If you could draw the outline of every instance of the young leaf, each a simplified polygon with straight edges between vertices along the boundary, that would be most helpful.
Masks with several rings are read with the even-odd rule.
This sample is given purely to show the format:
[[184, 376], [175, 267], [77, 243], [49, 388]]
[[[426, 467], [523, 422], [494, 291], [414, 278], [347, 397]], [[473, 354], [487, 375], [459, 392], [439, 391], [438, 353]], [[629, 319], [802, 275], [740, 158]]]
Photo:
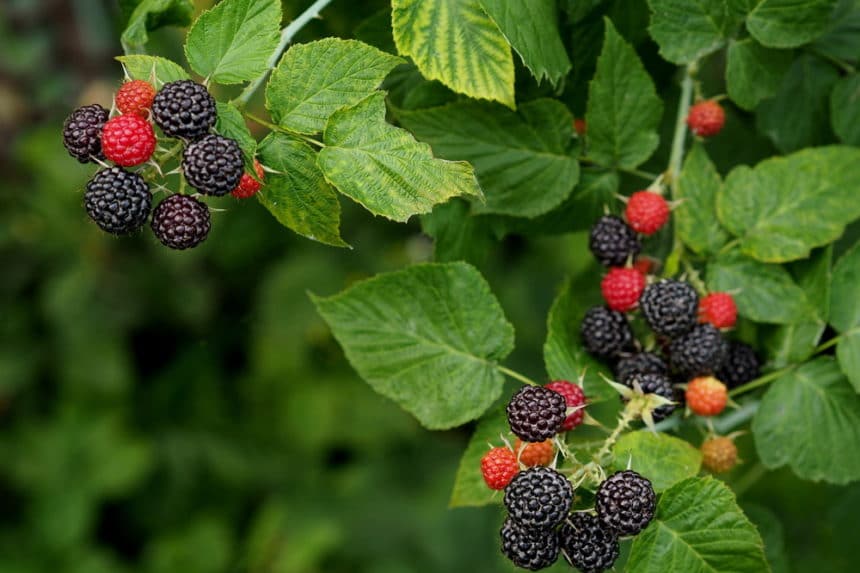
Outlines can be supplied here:
[[607, 166], [618, 166], [624, 168], [635, 168], [650, 157], [658, 145], [659, 138], [656, 130], [662, 114], [662, 103], [656, 93], [653, 82], [633, 49], [618, 33], [610, 20], [605, 19], [605, 37], [595, 76], [590, 85], [586, 117], [588, 129], [589, 157], [597, 162]]
[[773, 383], [763, 398], [752, 425], [757, 450], [762, 463], [771, 470], [787, 464], [802, 479], [842, 484], [860, 479], [860, 401], [834, 360], [820, 357], [781, 377]]
[[860, 74], [854, 73], [839, 80], [832, 91], [830, 101], [831, 119], [834, 131], [843, 142], [850, 145], [860, 146]]
[[199, 74], [219, 83], [226, 84], [241, 83], [255, 78], [266, 70], [268, 60], [278, 45], [281, 16], [281, 2], [277, 0], [223, 0], [212, 9], [200, 15], [189, 31], [186, 39], [185, 52], [191, 68]]
[[674, 212], [675, 229], [682, 241], [692, 250], [698, 254], [714, 254], [728, 241], [728, 234], [721, 226], [716, 216], [716, 199], [722, 187], [722, 182], [719, 174], [702, 145], [695, 144], [685, 159], [678, 183], [676, 198], [683, 200]]
[[353, 106], [339, 110], [332, 115], [325, 128], [324, 137], [325, 146], [320, 153], [318, 162], [327, 179], [343, 193], [361, 204], [371, 212], [398, 221], [406, 221], [411, 215], [429, 212], [434, 204], [442, 202], [453, 196], [482, 196], [472, 168], [468, 163], [446, 161], [432, 157], [429, 145], [417, 142], [407, 131], [385, 123], [385, 92], [377, 92]]
[[649, 430], [641, 430], [624, 434], [613, 447], [614, 459], [614, 467], [618, 470], [627, 469], [629, 461], [631, 469], [650, 479], [656, 492], [661, 492], [683, 480], [697, 475], [700, 469], [702, 453], [688, 442], [664, 433], [656, 433]]
[[545, 77], [556, 86], [572, 67], [564, 45], [559, 34], [555, 0], [531, 0], [523, 2], [511, 2], [507, 0], [480, 0], [480, 4], [497, 25], [513, 48], [520, 56], [524, 64], [539, 82]]
[[752, 110], [763, 100], [774, 96], [777, 92], [784, 76], [789, 69], [793, 59], [792, 51], [767, 48], [750, 38], [739, 41], [731, 41], [727, 55], [726, 76], [727, 90], [731, 99], [739, 106], [747, 110]]
[[473, 102], [460, 102], [441, 107], [408, 112], [400, 111], [396, 115], [401, 124], [419, 139], [428, 142], [438, 156], [448, 159], [469, 161], [473, 165], [487, 203], [473, 207], [476, 213], [492, 213], [528, 217], [540, 215], [559, 205], [570, 193], [579, 178], [579, 165], [568, 149], [571, 141], [573, 119], [566, 107], [556, 100], [542, 99], [522, 105], [516, 113], [500, 106]]
[[392, 0], [392, 24], [395, 42], [399, 53], [411, 57], [423, 75], [429, 80], [438, 80], [455, 91], [474, 98], [497, 101], [515, 109], [513, 56], [507, 41], [491, 18], [483, 11], [479, 0]]
[[122, 63], [128, 75], [133, 79], [138, 79], [152, 82], [155, 77], [155, 87], [157, 88], [166, 83], [183, 79], [187, 79], [191, 76], [179, 65], [165, 58], [155, 56], [139, 55], [128, 55], [115, 58]]
[[503, 492], [491, 490], [486, 484], [483, 479], [480, 463], [481, 458], [489, 451], [490, 445], [503, 446], [499, 435], [509, 435], [509, 430], [505, 408], [496, 408], [485, 415], [479, 422], [463, 454], [457, 471], [449, 505], [451, 507], [481, 506], [493, 503], [500, 503], [503, 498]]
[[337, 109], [356, 104], [374, 91], [393, 68], [405, 61], [359, 41], [334, 38], [327, 38], [317, 41], [293, 46], [283, 57], [269, 80], [266, 90], [266, 106], [277, 123], [295, 132], [310, 134], [321, 133], [327, 120]]
[[842, 334], [837, 347], [837, 356], [842, 370], [849, 379], [856, 390], [860, 394], [860, 307], [857, 303], [860, 298], [860, 243], [857, 243], [839, 259], [833, 271], [831, 294], [830, 300], [831, 310], [831, 322], [836, 330]]
[[825, 31], [830, 21], [830, 17], [837, 0], [763, 0], [747, 15], [746, 25], [751, 35], [763, 45], [776, 48], [791, 48], [805, 44], [815, 39]]
[[742, 251], [759, 260], [769, 262], [784, 262], [808, 256], [812, 248], [829, 243], [841, 235], [846, 224], [860, 216], [860, 203], [856, 197], [856, 191], [860, 186], [860, 170], [847, 167], [860, 164], [860, 149], [848, 147], [832, 146], [803, 150], [788, 156], [765, 160], [753, 168], [742, 166], [735, 168], [726, 179], [723, 192], [718, 196], [718, 213], [720, 220], [727, 229], [739, 238]]
[[136, 6], [129, 17], [121, 37], [122, 49], [127, 53], [135, 53], [143, 50], [148, 41], [148, 31], [167, 25], [186, 26], [190, 23], [194, 10], [194, 6], [191, 0], [142, 0]]
[[260, 155], [264, 164], [279, 173], [266, 173], [264, 184], [257, 194], [258, 199], [273, 215], [280, 222], [297, 233], [311, 239], [334, 246], [344, 247], [348, 246], [340, 236], [340, 207], [336, 193], [325, 180], [316, 162], [316, 154], [307, 144], [280, 133], [272, 133], [260, 143]]
[[764, 557], [763, 543], [757, 531], [738, 506], [733, 492], [722, 482], [711, 477], [687, 479], [676, 484], [661, 495], [654, 521], [634, 539], [626, 570], [630, 573], [664, 573], [670, 563], [672, 571], [688, 573], [711, 573], [719, 571], [730, 571], [734, 573], [761, 573], [771, 571]]
[[666, 60], [678, 64], [688, 64], [719, 49], [732, 34], [741, 22], [740, 18], [731, 11], [724, 0], [701, 0], [694, 2], [687, 0], [648, 0], [652, 13], [649, 32], [660, 47], [660, 53]]
[[245, 163], [246, 171], [254, 173], [254, 159], [257, 149], [257, 142], [252, 135], [249, 130], [242, 114], [236, 106], [231, 103], [216, 102], [217, 116], [215, 131], [221, 135], [236, 140], [242, 150]]
[[385, 274], [358, 283], [339, 294], [326, 298], [311, 295], [314, 302], [355, 369], [376, 391], [394, 400], [430, 429], [443, 429], [456, 426], [479, 417], [500, 395], [504, 378], [495, 366], [513, 349], [514, 331], [485, 280], [475, 268], [465, 263], [415, 265], [404, 270]]

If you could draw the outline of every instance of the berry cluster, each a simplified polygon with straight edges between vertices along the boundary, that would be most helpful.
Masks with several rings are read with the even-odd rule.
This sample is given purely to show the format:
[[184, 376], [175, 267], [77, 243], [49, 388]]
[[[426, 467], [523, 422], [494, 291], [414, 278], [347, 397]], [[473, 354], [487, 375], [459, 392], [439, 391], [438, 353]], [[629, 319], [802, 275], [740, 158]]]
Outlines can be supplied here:
[[[209, 207], [195, 195], [170, 194], [152, 210], [153, 197], [149, 181], [162, 173], [161, 166], [175, 154], [178, 148], [157, 154], [159, 137], [155, 128], [166, 138], [180, 138], [183, 145], [181, 170], [188, 185], [202, 195], [221, 196], [231, 193], [238, 198], [248, 198], [259, 191], [264, 174], [262, 166], [255, 160], [254, 175], [245, 172], [242, 151], [236, 141], [210, 132], [217, 118], [215, 101], [206, 87], [191, 80], [181, 80], [167, 83], [158, 91], [148, 81], [134, 80], [123, 84], [115, 94], [116, 116], [97, 104], [81, 107], [72, 112], [64, 124], [63, 142], [70, 155], [82, 163], [95, 162], [103, 166], [88, 183], [84, 198], [87, 214], [103, 230], [116, 236], [137, 233], [149, 219], [152, 230], [161, 243], [173, 249], [193, 248], [205, 240], [211, 227]], [[143, 166], [134, 171], [125, 168]], [[105, 159], [115, 166], [104, 164]]]

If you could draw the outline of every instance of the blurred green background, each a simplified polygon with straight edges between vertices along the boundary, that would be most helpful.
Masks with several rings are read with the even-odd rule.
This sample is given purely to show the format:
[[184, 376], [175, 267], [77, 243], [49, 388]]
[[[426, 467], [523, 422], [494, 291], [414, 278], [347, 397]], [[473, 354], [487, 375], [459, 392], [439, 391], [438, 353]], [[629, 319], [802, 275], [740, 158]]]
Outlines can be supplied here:
[[[342, 251], [297, 238], [254, 202], [222, 201], [208, 242], [188, 253], [163, 249], [148, 232], [122, 240], [105, 235], [86, 219], [81, 190], [94, 168], [77, 164], [61, 147], [63, 117], [75, 106], [96, 102], [108, 106], [123, 73], [113, 57], [121, 53], [122, 10], [110, 0], [0, 0], [0, 379], [0, 573], [115, 573], [484, 572], [509, 570], [497, 551], [498, 508], [448, 510], [447, 502], [456, 467], [472, 428], [430, 433], [388, 400], [374, 394], [351, 370], [307, 297], [307, 291], [331, 295], [358, 278], [432, 258], [433, 246], [417, 223], [393, 225], [344, 201], [344, 237], [355, 249]], [[860, 511], [860, 488], [825, 487], [801, 482], [786, 472], [742, 474], [743, 496], [774, 551], [784, 545], [788, 554], [778, 571], [856, 571], [851, 545]], [[545, 316], [560, 280], [584, 266], [585, 245], [580, 234], [527, 238], [513, 236], [493, 245], [481, 268], [517, 330], [517, 349], [510, 364], [540, 380]], [[360, 22], [386, 6], [386, 2], [337, 0], [298, 37], [300, 41], [331, 35], [350, 37]], [[773, 153], [772, 148], [744, 132], [744, 118], [738, 116], [736, 132], [709, 148], [721, 169]], [[637, 41], [671, 110], [675, 90], [671, 68], [657, 61], [654, 47], [641, 35]], [[150, 51], [181, 60], [182, 30], [164, 29], [151, 33]], [[285, 19], [298, 14], [310, 1], [285, 1]], [[755, 461], [748, 437], [743, 439], [747, 460]]]

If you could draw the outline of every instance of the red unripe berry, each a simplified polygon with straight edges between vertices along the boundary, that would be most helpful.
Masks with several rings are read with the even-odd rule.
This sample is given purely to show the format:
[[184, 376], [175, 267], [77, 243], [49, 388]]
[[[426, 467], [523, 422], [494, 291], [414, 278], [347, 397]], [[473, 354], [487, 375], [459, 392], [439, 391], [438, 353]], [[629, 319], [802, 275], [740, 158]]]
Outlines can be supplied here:
[[711, 100], [705, 100], [691, 106], [687, 119], [687, 123], [693, 133], [698, 136], [703, 137], [710, 137], [718, 134], [721, 130], [725, 122], [725, 112], [718, 102]]
[[645, 235], [651, 235], [660, 229], [668, 220], [670, 213], [670, 209], [664, 197], [656, 193], [648, 191], [638, 191], [630, 196], [626, 208], [625, 214], [628, 224], [636, 231]]
[[647, 275], [655, 272], [659, 265], [659, 261], [645, 256], [640, 256], [635, 259], [633, 263], [633, 268], [639, 270], [642, 274]]
[[526, 443], [524, 447], [520, 439], [516, 439], [514, 446], [514, 452], [519, 455], [519, 461], [524, 465], [528, 467], [539, 466], [548, 466], [554, 459], [555, 453], [552, 439], [548, 439], [542, 442]]
[[636, 307], [639, 299], [646, 285], [646, 277], [637, 268], [612, 267], [601, 281], [601, 290], [608, 307], [613, 310], [620, 312], [626, 312]]
[[587, 128], [586, 120], [581, 118], [575, 118], [573, 123], [576, 133], [581, 137], [586, 134]]
[[506, 447], [495, 447], [486, 453], [481, 460], [481, 469], [484, 481], [490, 489], [497, 490], [501, 490], [505, 488], [514, 476], [518, 473], [519, 469], [516, 456], [513, 451]]
[[737, 308], [734, 299], [729, 293], [721, 292], [715, 292], [705, 296], [700, 300], [699, 307], [699, 321], [703, 323], [709, 323], [718, 328], [732, 328], [735, 324], [737, 320]]
[[576, 410], [569, 414], [559, 429], [560, 432], [565, 431], [569, 431], [581, 424], [584, 418], [584, 407], [587, 403], [587, 399], [581, 387], [578, 385], [565, 380], [556, 380], [545, 385], [545, 387], [564, 396], [567, 408], [576, 408]]
[[102, 135], [102, 147], [105, 157], [116, 164], [123, 167], [138, 165], [145, 162], [151, 157], [156, 145], [156, 139], [154, 131], [150, 123], [136, 114], [128, 114], [115, 117], [104, 124]]
[[686, 402], [691, 411], [702, 416], [714, 416], [719, 414], [724, 410], [728, 400], [728, 396], [726, 387], [722, 382], [711, 376], [705, 376], [696, 378], [689, 382], [685, 396]]
[[736, 446], [730, 438], [722, 436], [708, 438], [701, 446], [702, 460], [702, 465], [708, 470], [714, 473], [723, 473], [729, 471], [734, 468], [737, 462], [738, 455], [738, 451]]
[[[260, 181], [255, 180], [249, 173], [245, 172], [242, 176], [236, 188], [230, 193], [235, 197], [239, 199], [249, 198], [259, 191], [262, 185]], [[254, 164], [254, 168], [258, 179], [263, 180], [264, 176], [264, 171], [260, 163], [255, 159]]]
[[143, 80], [133, 80], [123, 84], [117, 92], [115, 98], [116, 108], [123, 114], [136, 114], [146, 118], [156, 95], [156, 89], [149, 83]]

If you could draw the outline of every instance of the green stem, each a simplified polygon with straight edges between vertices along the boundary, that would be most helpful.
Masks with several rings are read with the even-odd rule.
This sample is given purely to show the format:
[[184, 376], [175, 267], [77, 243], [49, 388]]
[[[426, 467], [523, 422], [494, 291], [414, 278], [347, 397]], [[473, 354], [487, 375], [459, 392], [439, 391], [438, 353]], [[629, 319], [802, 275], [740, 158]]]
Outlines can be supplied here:
[[813, 354], [818, 354], [838, 344], [842, 337], [842, 335], [839, 335], [832, 338], [826, 342], [816, 347]]
[[766, 385], [794, 369], [797, 365], [793, 364], [767, 374], [753, 380], [734, 389], [729, 392], [729, 397], [734, 397], [745, 393], [760, 387]]
[[[696, 70], [696, 62], [690, 64], [685, 68], [684, 75], [681, 85], [681, 90], [668, 169], [666, 174], [669, 184], [671, 199], [677, 199], [677, 185], [683, 161], [687, 131], [686, 121], [689, 111], [693, 90], [693, 76]], [[666, 260], [665, 275], [670, 276], [675, 275], [678, 271], [684, 248], [676, 229], [674, 235], [673, 248]]]
[[305, 141], [321, 148], [325, 147], [324, 143], [318, 140], [305, 135], [290, 130], [270, 122], [246, 111], [244, 115], [246, 118], [267, 128], [273, 131], [280, 132]]
[[831, 63], [838, 67], [846, 73], [851, 74], [856, 73], [856, 68], [852, 65], [842, 60], [824, 52], [810, 48], [810, 53]]
[[522, 382], [526, 384], [534, 386], [538, 386], [539, 384], [527, 377], [515, 371], [500, 365], [497, 365], [497, 369], [502, 373], [512, 378]]
[[617, 425], [606, 439], [601, 448], [592, 458], [599, 464], [608, 455], [610, 450], [615, 443], [622, 432], [628, 428], [630, 424], [636, 417], [630, 408], [625, 408], [621, 416]]
[[767, 473], [767, 470], [759, 461], [733, 484], [733, 489], [735, 493], [736, 497], [740, 497], [762, 477]]
[[271, 71], [277, 64], [281, 56], [291, 42], [294, 37], [309, 21], [319, 16], [319, 13], [333, 0], [317, 0], [287, 26], [282, 31], [280, 41], [276, 49], [272, 53], [267, 63], [267, 69], [249, 84], [243, 91], [233, 102], [246, 105], [256, 91], [267, 79]]

